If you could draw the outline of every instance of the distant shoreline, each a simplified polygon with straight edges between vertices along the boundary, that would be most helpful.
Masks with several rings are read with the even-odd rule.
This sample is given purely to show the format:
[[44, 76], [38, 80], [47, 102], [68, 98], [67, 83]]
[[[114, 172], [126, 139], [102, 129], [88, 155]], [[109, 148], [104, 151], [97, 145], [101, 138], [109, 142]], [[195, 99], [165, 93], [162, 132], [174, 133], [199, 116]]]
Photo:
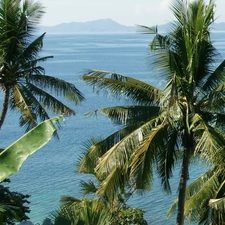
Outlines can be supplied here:
[[[102, 34], [106, 33], [110, 34], [115, 33], [119, 34], [120, 33], [137, 33], [138, 31], [138, 26], [128, 26], [122, 25], [110, 19], [99, 19], [101, 20], [96, 20], [85, 22], [76, 22], [64, 23], [53, 26], [39, 26], [39, 30], [38, 33], [43, 33], [45, 32], [49, 34], [79, 34], [77, 33], [86, 34], [90, 33], [93, 34]], [[222, 22], [218, 23], [214, 23], [212, 27], [212, 32], [225, 32], [225, 22]], [[168, 24], [161, 24], [163, 25], [158, 25], [158, 28], [161, 33], [165, 32], [168, 26]]]

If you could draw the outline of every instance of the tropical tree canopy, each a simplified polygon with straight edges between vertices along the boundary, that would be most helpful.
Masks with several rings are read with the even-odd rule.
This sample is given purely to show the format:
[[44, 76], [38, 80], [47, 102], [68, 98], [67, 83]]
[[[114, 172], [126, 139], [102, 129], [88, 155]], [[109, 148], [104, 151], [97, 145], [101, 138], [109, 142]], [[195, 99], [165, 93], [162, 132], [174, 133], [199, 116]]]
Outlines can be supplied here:
[[156, 34], [150, 45], [154, 59], [153, 65], [160, 70], [160, 74], [153, 73], [152, 76], [162, 78], [168, 82], [163, 90], [141, 81], [124, 75], [98, 70], [91, 70], [82, 76], [83, 80], [97, 92], [103, 90], [113, 97], [130, 99], [134, 105], [120, 106], [94, 110], [94, 113], [102, 112], [114, 122], [125, 125], [121, 129], [102, 140], [90, 146], [79, 164], [79, 172], [94, 173], [102, 182], [97, 192], [98, 195], [106, 195], [112, 202], [119, 190], [123, 190], [127, 186], [132, 186], [134, 190], [150, 190], [153, 179], [154, 169], [161, 177], [163, 188], [169, 192], [171, 191], [169, 180], [173, 173], [174, 165], [180, 163], [181, 172], [178, 190], [179, 190], [177, 205], [177, 224], [184, 224], [184, 212], [186, 183], [189, 178], [189, 164], [192, 157], [199, 157], [208, 162], [213, 162], [215, 153], [224, 150], [225, 142], [224, 127], [225, 85], [225, 62], [212, 43], [210, 35], [210, 29], [214, 19], [215, 4], [212, 0], [206, 5], [203, 0], [196, 0], [190, 3], [182, 0], [173, 0], [171, 8], [176, 20], [170, 24], [169, 31], [164, 35], [159, 34], [157, 28], [146, 28], [145, 32]]
[[0, 129], [4, 121], [9, 107], [20, 112], [20, 126], [24, 126], [27, 131], [36, 126], [39, 122], [50, 118], [49, 113], [59, 114], [63, 114], [67, 116], [76, 114], [75, 113], [74, 109], [70, 108], [57, 98], [57, 95], [75, 104], [79, 104], [84, 98], [81, 92], [72, 84], [58, 78], [46, 75], [44, 69], [40, 64], [53, 56], [48, 56], [40, 57], [39, 54], [42, 48], [45, 34], [35, 37], [34, 33], [44, 12], [43, 6], [37, 1], [23, 0], [0, 0], [0, 7], [0, 86], [1, 90], [4, 94], [4, 98], [2, 106], [2, 110], [0, 116]]

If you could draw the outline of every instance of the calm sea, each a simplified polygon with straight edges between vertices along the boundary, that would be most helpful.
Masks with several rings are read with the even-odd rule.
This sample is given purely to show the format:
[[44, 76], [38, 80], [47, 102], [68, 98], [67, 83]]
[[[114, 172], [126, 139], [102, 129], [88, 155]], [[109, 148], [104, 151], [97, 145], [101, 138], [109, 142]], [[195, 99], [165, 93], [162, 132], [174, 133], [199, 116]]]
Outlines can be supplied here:
[[[71, 195], [78, 198], [81, 197], [79, 184], [81, 180], [86, 180], [90, 178], [86, 175], [80, 174], [76, 174], [76, 164], [78, 159], [82, 152], [84, 142], [94, 136], [106, 137], [118, 128], [111, 123], [108, 119], [101, 115], [96, 118], [84, 117], [84, 113], [97, 108], [113, 105], [122, 105], [125, 103], [114, 100], [110, 98], [106, 99], [93, 93], [91, 87], [89, 87], [78, 77], [88, 69], [98, 69], [111, 71], [134, 77], [155, 85], [163, 87], [165, 83], [159, 76], [157, 69], [151, 66], [151, 57], [148, 56], [148, 45], [152, 37], [148, 35], [138, 34], [85, 34], [63, 35], [50, 35], [46, 34], [43, 50], [43, 55], [52, 55], [55, 57], [44, 63], [46, 74], [62, 78], [75, 84], [80, 91], [82, 91], [86, 99], [80, 106], [75, 106], [76, 116], [66, 118], [62, 128], [59, 132], [60, 140], [53, 139], [44, 147], [26, 160], [18, 174], [11, 176], [10, 189], [26, 194], [30, 194], [31, 208], [30, 218], [33, 223], [42, 222], [44, 218], [48, 217], [51, 212], [58, 208], [60, 197], [64, 195]], [[151, 192], [141, 196], [135, 196], [130, 199], [129, 204], [134, 207], [139, 207], [146, 210], [145, 217], [149, 224], [174, 224], [176, 220], [174, 216], [167, 220], [166, 213], [170, 205], [173, 201], [177, 193], [177, 189], [178, 177], [180, 172], [178, 168], [174, 173], [174, 177], [171, 181], [173, 190], [172, 195], [168, 195], [162, 191], [160, 182], [157, 178], [152, 188]], [[23, 129], [18, 127], [18, 114], [14, 112], [9, 112], [7, 119], [1, 131], [1, 147], [6, 147], [18, 138], [23, 134]], [[216, 46], [224, 56], [225, 54], [225, 33], [214, 33], [213, 38]], [[200, 175], [204, 170], [204, 166], [199, 163], [191, 168], [191, 180]], [[2, 102], [2, 94], [0, 94], [0, 99]]]

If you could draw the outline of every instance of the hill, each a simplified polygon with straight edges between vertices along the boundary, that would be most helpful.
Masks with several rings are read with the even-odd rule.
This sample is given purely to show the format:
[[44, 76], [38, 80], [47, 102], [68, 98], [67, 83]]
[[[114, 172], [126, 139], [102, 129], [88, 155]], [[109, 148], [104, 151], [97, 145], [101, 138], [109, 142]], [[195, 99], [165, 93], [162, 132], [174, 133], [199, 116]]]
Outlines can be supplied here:
[[[96, 20], [85, 22], [76, 22], [64, 23], [54, 26], [41, 26], [39, 30], [40, 33], [47, 32], [48, 34], [55, 33], [53, 34], [59, 33], [57, 34], [88, 33], [133, 33], [137, 32], [138, 28], [135, 26], [128, 26], [122, 25], [110, 19], [98, 19], [100, 20]], [[213, 24], [213, 27], [212, 31], [225, 31], [225, 22], [220, 22], [222, 23], [217, 23]], [[158, 25], [159, 31], [159, 32], [163, 32], [167, 29], [168, 25], [169, 24]]]
[[99, 32], [106, 33], [119, 33], [136, 32], [136, 27], [134, 26], [125, 26], [118, 23], [110, 19], [98, 19], [100, 20], [96, 20], [85, 22], [76, 22], [64, 23], [54, 26], [41, 26], [40, 29], [41, 32], [54, 33], [101, 33]]

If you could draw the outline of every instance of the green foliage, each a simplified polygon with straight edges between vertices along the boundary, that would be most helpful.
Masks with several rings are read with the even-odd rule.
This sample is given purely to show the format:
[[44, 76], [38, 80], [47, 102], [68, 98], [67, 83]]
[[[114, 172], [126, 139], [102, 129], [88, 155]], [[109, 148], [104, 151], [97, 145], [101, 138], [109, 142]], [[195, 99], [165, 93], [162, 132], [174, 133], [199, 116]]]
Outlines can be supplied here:
[[[225, 139], [224, 115], [225, 101], [225, 61], [214, 46], [210, 36], [211, 25], [214, 21], [214, 13], [215, 5], [213, 0], [207, 4], [202, 0], [189, 1], [173, 0], [171, 10], [175, 17], [175, 21], [171, 24], [169, 32], [160, 36], [157, 28], [151, 28], [141, 27], [148, 33], [155, 35], [150, 46], [154, 61], [152, 65], [158, 69], [152, 71], [152, 75], [167, 82], [163, 90], [141, 81], [109, 71], [90, 70], [81, 77], [97, 93], [104, 90], [104, 94], [119, 98], [127, 98], [134, 105], [124, 106], [118, 106], [102, 109], [96, 109], [90, 115], [100, 112], [104, 114], [116, 123], [122, 124], [121, 129], [115, 132], [104, 139], [90, 145], [79, 165], [79, 172], [89, 172], [94, 173], [101, 184], [96, 193], [99, 197], [106, 196], [112, 204], [118, 193], [127, 186], [131, 186], [133, 190], [150, 190], [155, 170], [161, 179], [162, 185], [167, 192], [171, 192], [170, 182], [175, 164], [180, 163], [181, 172], [178, 190], [179, 190], [177, 205], [177, 224], [182, 225], [184, 221], [184, 206], [187, 181], [189, 177], [189, 164], [192, 159], [198, 157], [205, 161], [218, 165], [219, 155], [224, 153]], [[216, 205], [223, 206], [223, 201], [218, 201]], [[213, 201], [212, 206], [216, 207]]]
[[[28, 201], [29, 195], [25, 195], [17, 192], [11, 191], [10, 191], [8, 187], [2, 183], [0, 185], [0, 213], [2, 216], [2, 222], [3, 222], [9, 225], [13, 225], [23, 220], [27, 220], [30, 218], [26, 215], [30, 212], [28, 204], [31, 203]], [[3, 182], [9, 182], [11, 181], [7, 179]]]
[[132, 208], [123, 208], [117, 212], [113, 214], [113, 218], [111, 223], [109, 224], [112, 225], [147, 225], [147, 221], [143, 218], [144, 214], [144, 212], [142, 209]]
[[100, 201], [92, 199], [81, 199], [81, 200], [73, 197], [67, 196], [61, 198], [61, 202], [62, 204], [59, 210], [53, 213], [53, 221], [58, 222], [63, 221], [61, 220], [67, 221], [68, 225], [70, 220], [71, 225], [86, 225], [90, 224], [99, 225], [109, 225], [109, 223], [111, 219], [111, 215], [110, 211], [104, 203]]
[[39, 55], [42, 49], [45, 33], [37, 37], [34, 35], [44, 11], [44, 7], [37, 1], [23, 0], [0, 0], [0, 28], [1, 32], [0, 39], [0, 85], [1, 89], [4, 93], [4, 97], [2, 105], [2, 111], [0, 114], [0, 128], [4, 122], [9, 107], [10, 108], [18, 111], [21, 115], [19, 119], [20, 125], [25, 127], [27, 131], [33, 128], [40, 122], [50, 118], [49, 113], [60, 114], [64, 114], [67, 116], [74, 115], [76, 112], [57, 97], [62, 98], [76, 105], [80, 103], [84, 98], [81, 92], [76, 88], [74, 84], [65, 81], [61, 79], [46, 75], [44, 69], [40, 64], [53, 56], [48, 56], [40, 57]]
[[[4, 180], [9, 176], [13, 174], [18, 172], [22, 164], [26, 159], [28, 157], [39, 149], [47, 143], [51, 138], [53, 134], [56, 130], [54, 126], [53, 127], [53, 122], [59, 121], [63, 117], [61, 116], [54, 118], [43, 122], [36, 127], [31, 130], [16, 141], [7, 148], [0, 153], [0, 181]], [[30, 211], [28, 207], [23, 205], [30, 202], [27, 201], [28, 195], [24, 195], [16, 192], [10, 192], [8, 188], [7, 188], [0, 184], [0, 224], [2, 225], [3, 222], [7, 222], [7, 224], [14, 224], [15, 221], [20, 221], [25, 220], [30, 218], [25, 215]]]
[[47, 143], [51, 138], [53, 134], [56, 130], [53, 124], [53, 122], [59, 121], [62, 117], [60, 116], [55, 118], [47, 120], [43, 122], [31, 130], [16, 141], [0, 153], [0, 162], [1, 160], [0, 167], [0, 181], [2, 181], [9, 176], [13, 174], [18, 172], [22, 164], [26, 159], [29, 156], [35, 152]]
[[144, 211], [140, 209], [134, 208], [122, 208], [115, 211], [111, 212], [107, 205], [100, 200], [90, 199], [78, 199], [68, 196], [61, 199], [62, 204], [59, 210], [52, 214], [52, 222], [49, 221], [49, 224], [60, 225], [67, 225], [65, 224], [72, 225], [148, 225], [144, 217]]

